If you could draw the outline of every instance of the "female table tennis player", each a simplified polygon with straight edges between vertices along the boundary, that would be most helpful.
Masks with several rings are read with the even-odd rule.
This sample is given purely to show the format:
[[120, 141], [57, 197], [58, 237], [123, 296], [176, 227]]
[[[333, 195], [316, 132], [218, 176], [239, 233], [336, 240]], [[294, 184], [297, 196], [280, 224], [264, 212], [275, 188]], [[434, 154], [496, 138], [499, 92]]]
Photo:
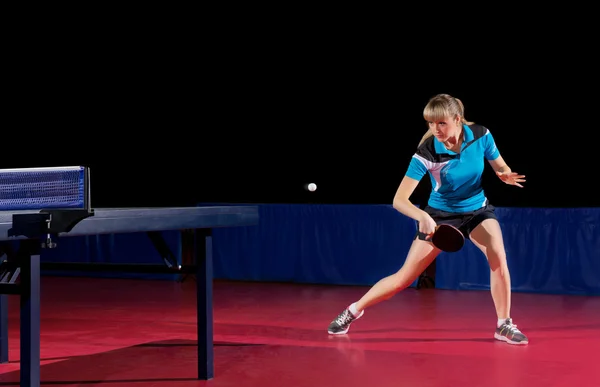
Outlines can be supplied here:
[[[418, 230], [402, 267], [395, 273], [380, 280], [361, 298], [344, 309], [329, 325], [328, 332], [335, 335], [346, 334], [352, 322], [363, 316], [365, 309], [391, 297], [411, 284], [430, 264], [441, 251], [431, 243], [430, 238], [438, 224], [450, 224], [456, 227], [481, 250], [486, 257], [491, 271], [491, 292], [497, 315], [497, 321], [494, 338], [512, 344], [528, 344], [528, 339], [514, 324], [510, 313], [511, 305], [511, 283], [500, 225], [496, 218], [493, 205], [489, 204], [481, 185], [481, 178], [484, 168], [484, 159], [488, 161], [498, 176], [504, 183], [521, 187], [525, 176], [512, 172], [500, 154], [490, 131], [485, 127], [466, 120], [462, 101], [447, 94], [433, 96], [424, 108], [423, 115], [428, 125], [428, 129], [419, 144], [393, 199], [393, 205], [396, 210], [418, 222]], [[409, 198], [426, 172], [430, 176], [432, 187], [426, 208], [421, 209], [412, 204]]]

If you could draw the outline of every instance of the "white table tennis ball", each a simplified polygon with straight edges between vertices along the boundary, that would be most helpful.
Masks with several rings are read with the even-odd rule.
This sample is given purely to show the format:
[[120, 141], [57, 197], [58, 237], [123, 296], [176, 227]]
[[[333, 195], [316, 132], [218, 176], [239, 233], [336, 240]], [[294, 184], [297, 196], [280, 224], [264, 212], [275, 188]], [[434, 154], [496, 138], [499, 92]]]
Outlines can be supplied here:
[[317, 185], [315, 183], [311, 183], [309, 184], [308, 185], [308, 190], [311, 191], [311, 192], [316, 190], [317, 189]]

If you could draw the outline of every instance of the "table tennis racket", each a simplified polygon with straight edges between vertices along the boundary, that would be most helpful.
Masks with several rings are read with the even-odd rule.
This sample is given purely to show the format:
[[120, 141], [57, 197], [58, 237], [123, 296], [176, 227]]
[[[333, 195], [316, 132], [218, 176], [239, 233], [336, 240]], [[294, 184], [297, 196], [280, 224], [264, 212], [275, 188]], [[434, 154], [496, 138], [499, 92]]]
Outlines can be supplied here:
[[435, 231], [431, 238], [431, 242], [439, 249], [446, 252], [456, 252], [460, 250], [463, 246], [465, 241], [463, 235], [456, 227], [446, 224], [442, 224], [437, 226]]

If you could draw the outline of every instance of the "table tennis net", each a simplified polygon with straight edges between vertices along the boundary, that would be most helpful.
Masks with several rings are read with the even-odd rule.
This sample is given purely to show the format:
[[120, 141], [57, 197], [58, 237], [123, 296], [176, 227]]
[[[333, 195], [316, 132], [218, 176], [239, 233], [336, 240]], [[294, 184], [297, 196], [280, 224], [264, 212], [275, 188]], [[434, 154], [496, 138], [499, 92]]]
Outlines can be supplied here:
[[85, 167], [61, 167], [59, 168], [33, 168], [11, 169], [0, 169], [0, 211], [13, 210], [44, 209], [55, 208], [85, 208], [87, 191]]

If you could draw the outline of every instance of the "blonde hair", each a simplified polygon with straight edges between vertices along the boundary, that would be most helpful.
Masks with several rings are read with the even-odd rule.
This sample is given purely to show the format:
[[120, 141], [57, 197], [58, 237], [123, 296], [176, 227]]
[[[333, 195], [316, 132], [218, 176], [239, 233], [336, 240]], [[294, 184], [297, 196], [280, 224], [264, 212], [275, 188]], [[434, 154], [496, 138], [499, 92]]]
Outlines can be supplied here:
[[[467, 121], [464, 116], [464, 106], [461, 100], [446, 94], [438, 94], [429, 100], [423, 111], [423, 116], [426, 121], [437, 121], [442, 120], [448, 117], [454, 117], [459, 116], [463, 124], [470, 125], [474, 124], [474, 122]], [[428, 138], [433, 135], [429, 128], [419, 143], [419, 146]]]

